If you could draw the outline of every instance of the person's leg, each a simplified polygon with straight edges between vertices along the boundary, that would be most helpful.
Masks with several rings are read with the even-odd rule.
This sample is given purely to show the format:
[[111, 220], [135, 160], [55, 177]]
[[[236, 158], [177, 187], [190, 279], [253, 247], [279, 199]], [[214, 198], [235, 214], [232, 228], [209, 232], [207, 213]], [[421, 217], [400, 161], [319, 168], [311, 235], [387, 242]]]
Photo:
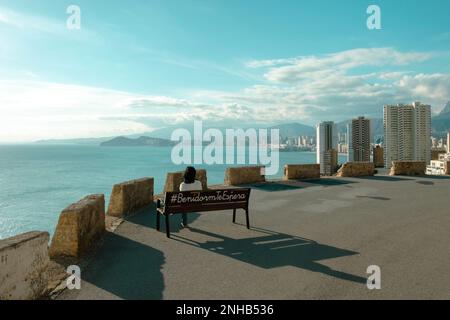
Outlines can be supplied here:
[[188, 218], [186, 213], [183, 213], [182, 216], [182, 223], [183, 227], [187, 227], [188, 225]]

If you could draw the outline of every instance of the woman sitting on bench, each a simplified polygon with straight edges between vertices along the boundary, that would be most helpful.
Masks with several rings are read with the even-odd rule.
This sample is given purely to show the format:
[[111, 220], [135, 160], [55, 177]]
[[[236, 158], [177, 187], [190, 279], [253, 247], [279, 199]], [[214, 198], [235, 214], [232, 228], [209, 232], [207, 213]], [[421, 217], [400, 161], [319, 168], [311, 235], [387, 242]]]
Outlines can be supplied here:
[[[201, 182], [195, 179], [196, 177], [196, 169], [193, 167], [187, 167], [184, 174], [184, 182], [181, 183], [179, 189], [180, 192], [187, 191], [202, 191], [202, 186]], [[183, 228], [188, 226], [187, 214], [185, 213], [183, 214], [182, 215], [182, 221], [181, 225]]]

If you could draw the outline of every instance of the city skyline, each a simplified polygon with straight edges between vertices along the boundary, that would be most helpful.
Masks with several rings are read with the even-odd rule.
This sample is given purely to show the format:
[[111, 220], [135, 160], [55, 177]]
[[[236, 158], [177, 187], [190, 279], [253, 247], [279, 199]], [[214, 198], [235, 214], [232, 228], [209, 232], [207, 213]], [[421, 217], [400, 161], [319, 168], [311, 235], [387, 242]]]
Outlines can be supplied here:
[[[146, 132], [172, 124], [181, 126], [198, 118], [213, 125], [272, 124], [275, 114], [278, 122], [292, 121], [312, 125], [329, 116], [339, 122], [361, 114], [370, 118], [380, 118], [382, 105], [419, 100], [432, 104], [433, 113], [438, 113], [450, 98], [450, 26], [446, 14], [450, 9], [450, 3], [413, 1], [406, 7], [398, 2], [378, 1], [382, 15], [382, 30], [369, 30], [366, 25], [368, 2], [356, 1], [343, 3], [327, 2], [302, 3], [288, 0], [281, 6], [273, 0], [262, 6], [256, 1], [226, 3], [197, 1], [175, 2], [151, 2], [129, 1], [125, 9], [119, 2], [81, 0], [77, 2], [81, 12], [81, 30], [68, 30], [65, 23], [68, 18], [66, 1], [40, 1], [36, 3], [0, 0], [0, 35], [4, 40], [0, 45], [0, 142], [23, 142], [44, 139], [84, 138], [124, 135]], [[434, 23], [426, 26], [419, 24], [405, 24], [404, 21], [419, 21], [427, 14], [432, 15]]]

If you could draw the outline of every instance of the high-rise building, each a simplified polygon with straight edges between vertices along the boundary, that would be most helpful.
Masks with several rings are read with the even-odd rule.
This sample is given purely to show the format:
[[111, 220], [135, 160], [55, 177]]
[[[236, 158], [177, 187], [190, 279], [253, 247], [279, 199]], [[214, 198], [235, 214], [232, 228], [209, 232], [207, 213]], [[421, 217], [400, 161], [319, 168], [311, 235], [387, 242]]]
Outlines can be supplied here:
[[446, 144], [447, 148], [447, 153], [450, 154], [450, 132], [448, 132], [447, 135], [447, 140]]
[[337, 172], [338, 160], [338, 152], [334, 149], [329, 149], [323, 153], [323, 170], [322, 174], [326, 176], [332, 176], [333, 174]]
[[377, 146], [373, 148], [373, 161], [374, 165], [376, 168], [380, 168], [384, 167], [384, 152], [382, 147], [378, 145]]
[[431, 157], [431, 106], [415, 102], [410, 105], [399, 104], [397, 105], [386, 105], [384, 108], [384, 145], [385, 167], [390, 168], [393, 161], [424, 161], [429, 164]]
[[337, 150], [338, 138], [337, 130], [336, 125], [332, 122], [323, 122], [317, 125], [316, 151], [317, 153], [317, 161], [320, 165], [320, 170], [321, 174], [325, 174], [325, 152], [332, 150]]
[[347, 126], [348, 147], [348, 151], [347, 156], [349, 162], [370, 162], [371, 146], [371, 131], [370, 120], [363, 117], [361, 117], [352, 120]]

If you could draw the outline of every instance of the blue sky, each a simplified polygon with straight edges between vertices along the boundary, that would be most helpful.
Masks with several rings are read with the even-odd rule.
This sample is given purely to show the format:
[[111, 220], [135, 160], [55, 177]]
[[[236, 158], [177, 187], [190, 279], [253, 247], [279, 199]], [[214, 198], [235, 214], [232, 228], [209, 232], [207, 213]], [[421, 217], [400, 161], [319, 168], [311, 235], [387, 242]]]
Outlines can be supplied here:
[[[103, 136], [144, 132], [172, 124], [182, 125], [198, 118], [213, 125], [259, 124], [296, 121], [311, 124], [324, 120], [341, 120], [360, 115], [380, 117], [383, 104], [419, 100], [431, 104], [437, 113], [450, 98], [450, 1], [402, 1], [325, 0], [321, 1], [223, 0], [138, 0], [120, 1], [0, 0], [0, 141], [28, 141], [37, 139]], [[366, 8], [374, 3], [381, 8], [382, 30], [368, 30]], [[73, 3], [81, 8], [81, 30], [68, 30], [66, 8]]]

